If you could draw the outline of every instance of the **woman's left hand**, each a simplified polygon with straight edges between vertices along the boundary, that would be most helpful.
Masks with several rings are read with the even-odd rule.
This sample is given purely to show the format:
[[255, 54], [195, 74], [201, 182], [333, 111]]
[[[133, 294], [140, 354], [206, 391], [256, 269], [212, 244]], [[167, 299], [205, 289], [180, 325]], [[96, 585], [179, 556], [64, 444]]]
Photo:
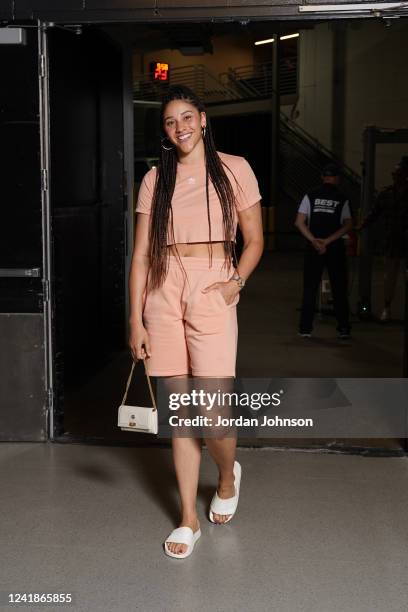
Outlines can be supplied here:
[[222, 295], [226, 305], [230, 305], [234, 300], [237, 295], [240, 291], [240, 289], [236, 281], [232, 280], [224, 282], [216, 282], [206, 287], [201, 291], [204, 293], [211, 291], [219, 291]]

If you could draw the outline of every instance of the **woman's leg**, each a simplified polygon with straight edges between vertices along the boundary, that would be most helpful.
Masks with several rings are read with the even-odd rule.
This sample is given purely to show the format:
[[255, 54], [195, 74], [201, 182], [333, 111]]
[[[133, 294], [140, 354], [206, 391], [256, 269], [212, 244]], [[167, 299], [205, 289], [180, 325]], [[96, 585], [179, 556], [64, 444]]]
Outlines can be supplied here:
[[[218, 496], [222, 499], [227, 499], [235, 496], [234, 477], [233, 470], [235, 461], [237, 440], [236, 429], [227, 427], [224, 431], [221, 429], [214, 435], [214, 429], [211, 430], [211, 435], [204, 437], [207, 448], [219, 471], [219, 479], [217, 489]], [[203, 377], [199, 377], [201, 384], [200, 386], [205, 387], [207, 391], [211, 389], [211, 380], [213, 380], [215, 385], [212, 391], [215, 392], [220, 388], [227, 393], [233, 391], [234, 378], [230, 377], [214, 378], [216, 377], [206, 377], [206, 384], [204, 384]], [[212, 409], [212, 417], [222, 416], [230, 419], [233, 413], [231, 406], [219, 406]], [[226, 521], [230, 515], [221, 515], [213, 513], [215, 522], [222, 523]]]
[[[200, 526], [197, 515], [196, 502], [201, 454], [202, 440], [198, 438], [178, 438], [172, 437], [173, 458], [179, 490], [181, 511], [181, 521], [178, 527], [185, 526], [190, 527], [195, 533]], [[186, 552], [187, 547], [185, 544], [175, 543], [169, 543], [168, 548], [170, 551], [178, 554]]]
[[[223, 438], [205, 438], [206, 445], [219, 470], [219, 478], [217, 490], [218, 496], [222, 499], [232, 498], [235, 494], [234, 479], [233, 469], [235, 460], [237, 437], [225, 437]], [[222, 523], [226, 521], [230, 515], [221, 515], [213, 513], [215, 522]]]
[[[174, 465], [178, 486], [180, 499], [181, 521], [179, 527], [185, 526], [191, 528], [195, 533], [200, 526], [197, 515], [196, 503], [201, 457], [202, 441], [200, 438], [184, 437], [176, 437], [172, 436], [172, 448]], [[166, 545], [171, 552], [178, 554], [184, 553], [187, 549], [187, 545], [181, 543], [173, 542]], [[175, 377], [168, 377], [172, 379], [185, 377]]]
[[[202, 291], [217, 282], [227, 282], [232, 272], [223, 267], [224, 259], [213, 259], [213, 267], [209, 270], [207, 259], [184, 262], [189, 268], [190, 291], [185, 297], [186, 308], [184, 314], [185, 332], [194, 387], [198, 392], [217, 393], [220, 388], [226, 392], [233, 390], [235, 370], [238, 329], [236, 308], [239, 298], [239, 294], [232, 304], [227, 304], [218, 288], [207, 292]], [[222, 428], [210, 426], [208, 431], [204, 425], [201, 434], [205, 440], [207, 447], [219, 470], [218, 496], [227, 499], [235, 496], [234, 477], [233, 471], [236, 447], [236, 430], [230, 427]], [[233, 407], [220, 405], [205, 406], [201, 405], [199, 412], [206, 416], [212, 417], [216, 423], [218, 415], [229, 417]], [[223, 522], [231, 515], [214, 515], [216, 522]]]

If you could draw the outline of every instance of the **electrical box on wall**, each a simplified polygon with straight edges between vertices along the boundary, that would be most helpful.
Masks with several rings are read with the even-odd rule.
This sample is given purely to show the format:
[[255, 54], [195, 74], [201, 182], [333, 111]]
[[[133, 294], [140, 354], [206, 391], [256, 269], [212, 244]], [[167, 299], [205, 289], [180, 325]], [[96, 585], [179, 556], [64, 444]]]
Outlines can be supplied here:
[[10, 27], [12, 28], [0, 28], [0, 45], [26, 45], [26, 31], [22, 28], [16, 28]]

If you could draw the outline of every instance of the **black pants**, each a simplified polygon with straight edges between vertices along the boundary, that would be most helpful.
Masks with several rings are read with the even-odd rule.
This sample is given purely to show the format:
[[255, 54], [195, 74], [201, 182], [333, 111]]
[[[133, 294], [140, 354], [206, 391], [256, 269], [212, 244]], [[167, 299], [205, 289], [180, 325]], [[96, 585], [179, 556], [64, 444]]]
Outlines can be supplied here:
[[324, 268], [327, 267], [333, 298], [335, 315], [337, 319], [338, 325], [337, 330], [350, 332], [348, 296], [347, 295], [348, 288], [346, 252], [341, 238], [328, 246], [325, 254], [319, 254], [311, 245], [306, 247], [304, 262], [304, 278], [302, 307], [299, 327], [300, 333], [307, 333], [312, 331], [313, 327], [313, 322], [316, 304], [316, 299]]

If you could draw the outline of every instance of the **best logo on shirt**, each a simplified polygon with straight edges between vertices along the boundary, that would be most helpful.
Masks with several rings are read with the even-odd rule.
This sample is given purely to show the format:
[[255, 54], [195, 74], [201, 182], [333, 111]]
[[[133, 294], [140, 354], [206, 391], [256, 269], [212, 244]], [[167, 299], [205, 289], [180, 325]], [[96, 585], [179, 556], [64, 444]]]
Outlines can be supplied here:
[[341, 202], [329, 199], [321, 199], [317, 198], [315, 201], [314, 206], [314, 212], [320, 212], [332, 214], [334, 213], [337, 207], [340, 203]]

